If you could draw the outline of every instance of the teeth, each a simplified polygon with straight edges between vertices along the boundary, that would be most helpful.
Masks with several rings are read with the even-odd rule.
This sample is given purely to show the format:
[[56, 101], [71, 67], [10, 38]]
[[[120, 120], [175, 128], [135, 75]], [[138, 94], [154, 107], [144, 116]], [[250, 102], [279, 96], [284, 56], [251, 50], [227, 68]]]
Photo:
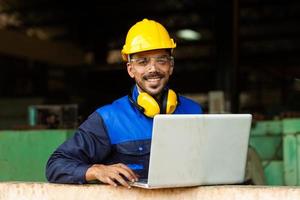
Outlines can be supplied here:
[[158, 78], [150, 78], [152, 79], [148, 79], [148, 81], [157, 81], [161, 79]]
[[148, 77], [148, 79], [160, 79], [160, 77]]

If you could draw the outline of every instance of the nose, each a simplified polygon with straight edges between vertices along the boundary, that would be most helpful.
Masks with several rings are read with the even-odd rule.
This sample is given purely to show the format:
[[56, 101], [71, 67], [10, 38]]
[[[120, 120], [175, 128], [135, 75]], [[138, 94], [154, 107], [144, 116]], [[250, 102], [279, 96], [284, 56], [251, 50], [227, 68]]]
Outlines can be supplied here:
[[156, 66], [157, 68], [156, 64], [156, 60], [153, 58], [151, 58], [148, 65], [148, 71], [152, 72], [150, 71], [156, 71]]

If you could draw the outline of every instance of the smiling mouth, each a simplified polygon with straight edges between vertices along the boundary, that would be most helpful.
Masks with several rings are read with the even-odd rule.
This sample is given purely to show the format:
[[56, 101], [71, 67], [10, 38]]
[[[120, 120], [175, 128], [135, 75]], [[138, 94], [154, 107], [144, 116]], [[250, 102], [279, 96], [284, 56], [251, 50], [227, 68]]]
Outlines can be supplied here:
[[156, 82], [162, 79], [159, 77], [152, 77], [154, 78], [150, 78], [146, 79], [147, 81], [152, 82]]
[[154, 74], [152, 74], [144, 77], [145, 80], [150, 81], [152, 80], [155, 81], [162, 79], [164, 76], [162, 74], [156, 73]]

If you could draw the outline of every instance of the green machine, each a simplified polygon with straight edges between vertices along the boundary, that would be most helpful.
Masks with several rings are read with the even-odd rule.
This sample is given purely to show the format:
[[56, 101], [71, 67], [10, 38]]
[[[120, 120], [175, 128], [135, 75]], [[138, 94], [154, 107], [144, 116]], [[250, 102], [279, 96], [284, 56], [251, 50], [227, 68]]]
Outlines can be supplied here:
[[251, 130], [250, 142], [250, 146], [255, 149], [259, 156], [261, 160], [264, 169], [264, 173], [267, 185], [284, 185], [293, 186], [300, 185], [300, 119], [298, 118], [291, 119], [285, 118], [287, 119], [278, 120], [260, 121], [253, 124], [253, 128]]
[[0, 181], [39, 181], [41, 182], [46, 181], [45, 174], [45, 166], [48, 159], [51, 153], [61, 144], [68, 138], [72, 136], [75, 130], [33, 130], [7, 131], [3, 130], [5, 131], [0, 131]]
[[[300, 185], [300, 119], [285, 119], [281, 120], [263, 121], [254, 123], [251, 132], [250, 140], [249, 144], [258, 156], [257, 162], [262, 164], [266, 185]], [[14, 130], [16, 131], [6, 130], [0, 131], [0, 181], [37, 181], [42, 182], [46, 181], [45, 174], [45, 169], [46, 163], [50, 155], [57, 147], [74, 134], [74, 129], [70, 130], [60, 129], [47, 129], [43, 130]]]

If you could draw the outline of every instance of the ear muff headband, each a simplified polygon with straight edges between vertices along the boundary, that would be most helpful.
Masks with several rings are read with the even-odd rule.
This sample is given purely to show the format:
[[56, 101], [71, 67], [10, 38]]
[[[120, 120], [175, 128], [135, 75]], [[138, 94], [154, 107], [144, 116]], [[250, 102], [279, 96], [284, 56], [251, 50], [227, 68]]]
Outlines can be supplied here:
[[140, 112], [144, 113], [144, 111], [145, 109], [139, 105], [133, 100], [132, 95], [133, 94], [128, 94], [128, 98], [131, 104], [137, 108]]
[[153, 97], [147, 93], [143, 92], [139, 94], [137, 98], [137, 102], [134, 101], [132, 97], [133, 89], [132, 89], [130, 94], [128, 96], [131, 103], [141, 112], [146, 116], [152, 118], [156, 115], [159, 114], [172, 114], [175, 110], [177, 106], [179, 103], [177, 95], [173, 90], [169, 89], [163, 95], [162, 99], [163, 97], [162, 105], [160, 105], [158, 101]]

